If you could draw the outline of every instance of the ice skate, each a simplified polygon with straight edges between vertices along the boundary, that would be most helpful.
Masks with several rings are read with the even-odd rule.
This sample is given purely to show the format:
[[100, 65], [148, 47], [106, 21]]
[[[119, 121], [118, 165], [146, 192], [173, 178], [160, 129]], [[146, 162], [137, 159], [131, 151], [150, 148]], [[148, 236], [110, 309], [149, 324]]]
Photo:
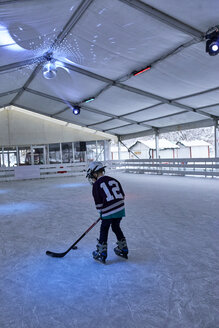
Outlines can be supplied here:
[[98, 249], [91, 254], [93, 254], [93, 258], [98, 261], [102, 263], [105, 263], [105, 261], [107, 257], [107, 244], [105, 243], [101, 244], [99, 242], [96, 246], [97, 248]]
[[118, 246], [114, 248], [114, 250], [115, 254], [126, 259], [128, 259], [128, 249], [127, 245], [126, 240], [125, 238], [121, 239], [123, 240], [117, 241], [117, 244]]

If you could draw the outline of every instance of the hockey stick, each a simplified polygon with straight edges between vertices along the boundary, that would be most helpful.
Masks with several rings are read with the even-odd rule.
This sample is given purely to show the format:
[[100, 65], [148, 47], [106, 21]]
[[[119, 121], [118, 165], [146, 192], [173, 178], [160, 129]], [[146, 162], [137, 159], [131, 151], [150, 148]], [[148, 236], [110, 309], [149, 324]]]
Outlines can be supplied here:
[[77, 241], [72, 244], [65, 252], [61, 253], [57, 253], [49, 251], [46, 251], [46, 255], [53, 257], [57, 257], [61, 258], [65, 256], [72, 248], [74, 248], [77, 243], [92, 229], [101, 219], [102, 218], [98, 218], [83, 234], [79, 237]]

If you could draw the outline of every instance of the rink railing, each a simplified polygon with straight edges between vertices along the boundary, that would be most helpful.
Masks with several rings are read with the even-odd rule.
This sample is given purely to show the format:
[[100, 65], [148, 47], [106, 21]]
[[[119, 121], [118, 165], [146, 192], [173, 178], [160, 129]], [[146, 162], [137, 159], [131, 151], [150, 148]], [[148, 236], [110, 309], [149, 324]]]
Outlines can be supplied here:
[[[190, 176], [219, 177], [219, 158], [204, 158], [188, 159], [178, 158], [176, 159], [139, 159], [117, 160], [109, 161], [105, 162], [107, 173], [112, 170], [120, 171], [129, 173], [150, 174]], [[83, 162], [79, 163], [36, 165], [29, 165], [7, 168], [0, 168], [0, 181], [18, 180], [56, 177], [86, 175], [86, 171], [89, 163]]]
[[20, 180], [29, 179], [46, 178], [55, 177], [70, 176], [85, 175], [87, 168], [87, 163], [83, 162], [78, 163], [60, 164], [37, 165], [24, 165], [16, 167], [4, 168], [0, 167], [0, 181]]
[[219, 158], [196, 158], [192, 159], [184, 158], [178, 158], [176, 159], [139, 159], [117, 160], [108, 162], [109, 167], [113, 170], [118, 170], [129, 173], [142, 173], [163, 175], [165, 174], [169, 175], [192, 176], [219, 177]]

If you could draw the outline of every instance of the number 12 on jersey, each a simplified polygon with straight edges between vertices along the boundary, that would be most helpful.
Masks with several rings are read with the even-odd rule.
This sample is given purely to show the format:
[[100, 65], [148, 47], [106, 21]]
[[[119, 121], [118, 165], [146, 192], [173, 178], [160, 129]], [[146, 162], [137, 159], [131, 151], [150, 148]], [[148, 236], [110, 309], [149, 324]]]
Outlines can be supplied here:
[[109, 189], [105, 182], [101, 183], [100, 186], [104, 191], [107, 197], [106, 196], [106, 201], [108, 202], [113, 200], [116, 199], [123, 199], [123, 196], [120, 189], [118, 182], [113, 180], [108, 181]]

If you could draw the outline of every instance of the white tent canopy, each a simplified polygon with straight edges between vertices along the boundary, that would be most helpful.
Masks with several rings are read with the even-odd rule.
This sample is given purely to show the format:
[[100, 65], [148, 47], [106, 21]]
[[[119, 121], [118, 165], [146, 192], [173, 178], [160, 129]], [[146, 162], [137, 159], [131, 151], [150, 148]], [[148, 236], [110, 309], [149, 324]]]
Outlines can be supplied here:
[[90, 129], [85, 127], [81, 127], [72, 123], [68, 123], [36, 113], [35, 113], [12, 106], [4, 109], [0, 109], [0, 137], [1, 145], [8, 146], [14, 146], [47, 144], [69, 142], [100, 140], [108, 140], [112, 139], [117, 142], [117, 138], [108, 134]]
[[[219, 2], [215, 0], [210, 2], [197, 0], [173, 1], [108, 0], [18, 0], [2, 0], [0, 6], [0, 108], [11, 105], [71, 123], [118, 136], [121, 140], [161, 132], [216, 125], [219, 117], [219, 98], [218, 75], [219, 56], [209, 56], [205, 51], [205, 33], [211, 27], [219, 24]], [[45, 79], [42, 73], [43, 67], [48, 61], [57, 67], [56, 77], [52, 79]], [[72, 114], [72, 108], [75, 104], [81, 107], [81, 114], [77, 116]], [[135, 77], [133, 73], [149, 66], [152, 68]], [[93, 101], [85, 102], [93, 97]]]

